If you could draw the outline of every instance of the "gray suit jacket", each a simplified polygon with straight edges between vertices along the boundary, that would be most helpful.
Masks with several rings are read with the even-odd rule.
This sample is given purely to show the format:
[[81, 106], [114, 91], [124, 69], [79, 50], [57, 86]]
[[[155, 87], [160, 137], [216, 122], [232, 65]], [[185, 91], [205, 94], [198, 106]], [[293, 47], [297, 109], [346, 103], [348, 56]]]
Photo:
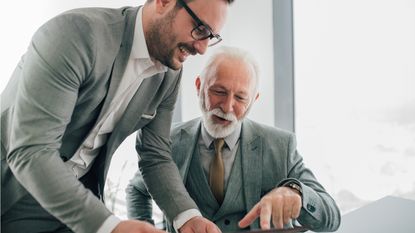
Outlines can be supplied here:
[[[298, 221], [304, 226], [316, 231], [334, 231], [340, 226], [340, 212], [335, 202], [316, 179], [312, 172], [304, 166], [302, 157], [297, 153], [295, 136], [291, 133], [279, 129], [266, 126], [247, 119], [243, 121], [240, 142], [240, 147], [242, 159], [242, 178], [243, 190], [246, 206], [246, 214], [263, 196], [276, 187], [282, 185], [291, 180], [295, 180], [300, 183], [303, 191], [303, 205]], [[200, 132], [200, 119], [196, 119], [181, 124], [172, 129], [172, 156], [179, 169], [185, 183], [190, 163], [197, 143]], [[141, 176], [138, 172], [127, 188], [127, 205], [129, 217], [150, 221], [151, 215], [151, 199], [146, 190], [146, 186]], [[221, 207], [222, 214], [226, 216], [226, 210]]]
[[1, 209], [2, 216], [17, 201], [28, 192], [49, 212], [76, 232], [95, 232], [110, 213], [96, 196], [101, 197], [112, 154], [124, 139], [133, 132], [140, 130], [139, 144], [137, 149], [141, 157], [141, 169], [155, 199], [166, 211], [168, 217], [172, 218], [185, 209], [197, 207], [184, 188], [181, 178], [170, 154], [170, 127], [173, 110], [179, 87], [181, 72], [171, 70], [144, 80], [128, 106], [126, 111], [110, 135], [88, 174], [90, 180], [96, 180], [85, 189], [63, 162], [70, 159], [93, 127], [101, 118], [113, 97], [125, 69], [130, 53], [138, 8], [127, 7], [119, 9], [105, 9], [101, 8], [79, 9], [66, 12], [49, 21], [38, 30], [33, 37], [27, 52], [15, 70], [1, 97]]

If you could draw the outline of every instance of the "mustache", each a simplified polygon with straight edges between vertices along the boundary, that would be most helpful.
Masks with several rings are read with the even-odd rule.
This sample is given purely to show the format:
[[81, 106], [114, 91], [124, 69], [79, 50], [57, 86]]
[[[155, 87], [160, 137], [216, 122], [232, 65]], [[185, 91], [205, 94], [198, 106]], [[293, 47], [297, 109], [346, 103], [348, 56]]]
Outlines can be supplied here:
[[209, 111], [210, 114], [215, 115], [219, 117], [232, 122], [237, 121], [237, 119], [234, 113], [224, 113], [220, 108], [216, 108]]
[[178, 43], [178, 47], [182, 47], [188, 51], [191, 55], [196, 55], [197, 52], [195, 48], [192, 46], [185, 43]]

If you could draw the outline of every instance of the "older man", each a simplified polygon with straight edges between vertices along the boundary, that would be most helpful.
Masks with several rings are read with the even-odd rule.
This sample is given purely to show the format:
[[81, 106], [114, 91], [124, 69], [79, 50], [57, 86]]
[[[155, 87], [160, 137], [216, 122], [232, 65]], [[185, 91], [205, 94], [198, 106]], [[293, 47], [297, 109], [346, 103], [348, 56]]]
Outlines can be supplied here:
[[185, 211], [198, 208], [186, 191], [170, 153], [170, 132], [171, 118], [179, 87], [182, 64], [189, 55], [203, 54], [209, 45], [213, 45], [221, 40], [219, 33], [224, 23], [228, 6], [233, 0], [148, 0], [143, 7], [126, 7], [118, 9], [90, 8], [71, 10], [51, 19], [38, 30], [33, 37], [27, 52], [13, 74], [1, 97], [1, 228], [3, 232], [106, 232], [157, 232], [154, 227], [144, 222], [119, 220], [102, 204], [103, 189], [112, 154], [127, 136], [140, 129], [142, 134], [142, 142], [139, 152], [142, 159], [140, 165], [151, 193], [170, 219], [184, 233], [192, 233], [195, 225], [204, 227], [202, 232], [217, 233], [216, 225], [207, 220]]
[[[275, 128], [265, 126], [245, 118], [254, 101], [258, 98], [257, 88], [258, 82], [258, 68], [253, 59], [245, 52], [239, 49], [226, 47], [221, 49], [210, 59], [201, 75], [196, 80], [196, 86], [202, 112], [202, 117], [175, 126], [172, 131], [172, 156], [178, 166], [187, 189], [205, 217], [217, 224], [222, 231], [234, 231], [245, 227], [268, 229], [273, 226], [277, 228], [289, 227], [292, 219], [297, 219], [300, 224], [315, 231], [335, 231], [340, 225], [340, 214], [335, 202], [316, 179], [311, 171], [304, 166], [302, 158], [297, 152], [294, 134]], [[138, 172], [127, 188], [128, 213], [130, 218], [146, 220], [151, 222], [151, 202], [140, 173]]]

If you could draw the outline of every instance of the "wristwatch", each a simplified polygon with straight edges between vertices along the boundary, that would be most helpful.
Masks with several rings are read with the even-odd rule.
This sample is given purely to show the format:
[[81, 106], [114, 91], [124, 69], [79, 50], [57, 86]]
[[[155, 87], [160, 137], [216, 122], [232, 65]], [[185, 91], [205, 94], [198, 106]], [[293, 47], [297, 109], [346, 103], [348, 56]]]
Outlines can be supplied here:
[[303, 193], [302, 190], [301, 186], [294, 182], [290, 182], [286, 184], [283, 186], [288, 187], [297, 191], [298, 191], [301, 196], [302, 196]]

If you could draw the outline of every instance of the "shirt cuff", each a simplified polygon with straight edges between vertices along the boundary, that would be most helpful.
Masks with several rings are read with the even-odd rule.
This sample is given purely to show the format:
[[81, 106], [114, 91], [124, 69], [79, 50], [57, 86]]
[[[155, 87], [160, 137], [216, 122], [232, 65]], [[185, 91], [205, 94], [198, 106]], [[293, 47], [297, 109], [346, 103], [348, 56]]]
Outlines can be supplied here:
[[119, 218], [114, 215], [110, 215], [103, 223], [99, 229], [98, 229], [97, 233], [111, 233], [115, 228], [121, 221]]
[[188, 221], [193, 217], [202, 216], [199, 210], [197, 209], [190, 209], [185, 211], [184, 211], [178, 215], [177, 215], [173, 221], [173, 226], [176, 232], [177, 233], [179, 233], [179, 229]]

